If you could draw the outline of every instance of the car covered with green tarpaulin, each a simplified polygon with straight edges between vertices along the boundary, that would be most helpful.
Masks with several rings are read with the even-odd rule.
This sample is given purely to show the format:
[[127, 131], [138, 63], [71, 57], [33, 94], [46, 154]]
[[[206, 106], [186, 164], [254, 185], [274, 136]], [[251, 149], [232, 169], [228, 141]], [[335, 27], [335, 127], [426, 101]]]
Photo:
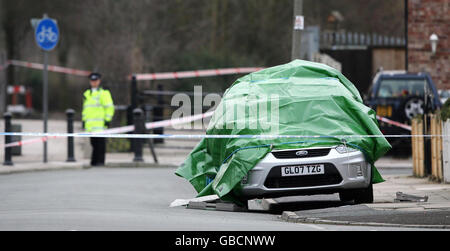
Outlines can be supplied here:
[[205, 138], [195, 147], [181, 166], [176, 170], [176, 174], [188, 180], [198, 193], [197, 197], [217, 194], [222, 200], [240, 201], [242, 197], [242, 181], [255, 166], [271, 152], [280, 150], [317, 148], [343, 145], [351, 147], [360, 151], [371, 168], [371, 183], [383, 182], [382, 178], [373, 163], [386, 153], [391, 147], [380, 131], [375, 112], [365, 105], [356, 87], [339, 71], [326, 65], [302, 60], [295, 60], [290, 63], [261, 70], [247, 75], [237, 80], [227, 89], [215, 111], [206, 131], [206, 135], [230, 135], [230, 138]]

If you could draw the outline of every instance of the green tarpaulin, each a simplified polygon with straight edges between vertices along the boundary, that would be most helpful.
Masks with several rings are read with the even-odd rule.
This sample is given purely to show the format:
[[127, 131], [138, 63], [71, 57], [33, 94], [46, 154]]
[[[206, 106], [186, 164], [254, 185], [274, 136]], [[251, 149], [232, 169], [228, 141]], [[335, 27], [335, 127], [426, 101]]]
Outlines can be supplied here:
[[210, 122], [206, 133], [210, 135], [282, 135], [323, 136], [316, 138], [309, 137], [301, 138], [275, 138], [271, 139], [253, 138], [228, 138], [224, 139], [212, 138], [203, 139], [190, 154], [182, 165], [176, 170], [176, 174], [188, 180], [194, 187], [200, 196], [215, 194], [226, 200], [238, 200], [241, 180], [251, 169], [273, 149], [292, 149], [316, 146], [334, 146], [344, 144], [362, 151], [365, 155], [366, 159], [373, 167], [373, 183], [384, 181], [372, 164], [387, 152], [391, 146], [384, 137], [342, 137], [342, 135], [381, 135], [374, 111], [363, 104], [361, 96], [353, 84], [337, 70], [322, 64], [299, 60], [287, 64], [269, 68], [247, 75], [237, 80], [225, 93]]

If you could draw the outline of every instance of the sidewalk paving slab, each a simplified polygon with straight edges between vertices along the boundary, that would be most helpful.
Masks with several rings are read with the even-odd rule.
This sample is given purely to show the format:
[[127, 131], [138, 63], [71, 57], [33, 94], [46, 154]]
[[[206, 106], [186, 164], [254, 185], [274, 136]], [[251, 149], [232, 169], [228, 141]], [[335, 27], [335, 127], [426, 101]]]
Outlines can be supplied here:
[[0, 174], [9, 174], [25, 172], [42, 171], [56, 170], [83, 169], [83, 163], [81, 162], [49, 162], [45, 163], [27, 163], [17, 164], [17, 163], [12, 166], [0, 166]]
[[[386, 175], [385, 182], [374, 185], [374, 204], [348, 205], [338, 207], [307, 210], [288, 212], [283, 212], [284, 217], [282, 219], [304, 223], [351, 225], [384, 226], [429, 228], [446, 229], [450, 229], [450, 184], [443, 184], [435, 183], [425, 178], [416, 178], [411, 176], [399, 175]], [[397, 192], [419, 196], [429, 196], [428, 202], [403, 202], [393, 203]]]

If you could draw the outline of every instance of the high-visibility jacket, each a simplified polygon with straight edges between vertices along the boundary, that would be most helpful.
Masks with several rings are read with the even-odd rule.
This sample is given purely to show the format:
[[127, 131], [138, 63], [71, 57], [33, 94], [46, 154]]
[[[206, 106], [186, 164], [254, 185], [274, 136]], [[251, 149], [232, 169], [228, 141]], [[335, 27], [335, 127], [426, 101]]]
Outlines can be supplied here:
[[83, 103], [82, 120], [84, 123], [85, 130], [88, 132], [94, 132], [103, 131], [105, 128], [105, 122], [109, 122], [112, 120], [114, 113], [114, 106], [113, 101], [111, 95], [109, 91], [102, 88], [99, 88], [96, 90], [89, 89], [84, 92], [83, 96], [84, 100]]

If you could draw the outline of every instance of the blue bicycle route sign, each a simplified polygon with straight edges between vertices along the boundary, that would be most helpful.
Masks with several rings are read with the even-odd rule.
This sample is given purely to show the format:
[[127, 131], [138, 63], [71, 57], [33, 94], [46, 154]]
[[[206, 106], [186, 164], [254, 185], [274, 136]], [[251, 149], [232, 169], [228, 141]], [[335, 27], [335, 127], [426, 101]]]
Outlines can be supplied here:
[[59, 30], [56, 22], [53, 20], [49, 18], [45, 18], [40, 20], [35, 30], [35, 38], [37, 43], [39, 47], [46, 51], [49, 51], [55, 48], [58, 42], [59, 38]]

